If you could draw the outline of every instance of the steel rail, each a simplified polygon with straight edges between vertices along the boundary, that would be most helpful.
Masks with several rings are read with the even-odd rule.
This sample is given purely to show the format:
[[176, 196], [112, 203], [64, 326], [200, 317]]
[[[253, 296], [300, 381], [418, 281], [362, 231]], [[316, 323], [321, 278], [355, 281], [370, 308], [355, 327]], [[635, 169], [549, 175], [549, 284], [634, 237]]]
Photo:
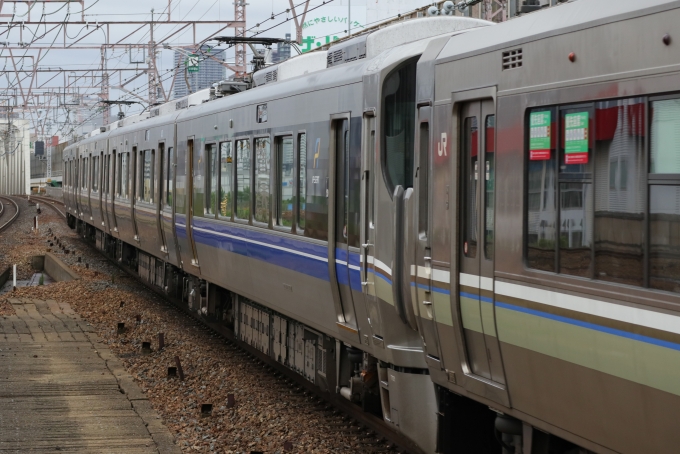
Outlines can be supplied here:
[[[10, 202], [14, 206], [16, 211], [12, 217], [6, 222], [4, 224], [0, 225], [0, 232], [4, 231], [4, 230], [12, 224], [18, 217], [20, 213], [19, 207], [17, 203], [13, 200], [10, 198], [6, 196], [5, 196], [0, 197], [0, 198]], [[3, 214], [5, 209], [3, 204]]]
[[31, 195], [29, 199], [34, 200], [41, 202], [45, 204], [53, 209], [65, 219], [66, 219], [66, 215], [64, 211], [60, 210], [55, 204], [60, 204], [65, 207], [65, 204], [62, 202], [38, 196]]

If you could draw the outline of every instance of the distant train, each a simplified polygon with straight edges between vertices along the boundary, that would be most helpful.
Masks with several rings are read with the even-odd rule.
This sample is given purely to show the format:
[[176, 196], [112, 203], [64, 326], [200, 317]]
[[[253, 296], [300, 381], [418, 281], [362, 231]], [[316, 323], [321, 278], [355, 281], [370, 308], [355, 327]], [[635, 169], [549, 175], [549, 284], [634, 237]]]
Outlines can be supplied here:
[[[321, 389], [346, 398], [377, 414], [427, 452], [606, 453], [676, 453], [680, 446], [680, 0], [577, 0], [497, 25], [464, 17], [433, 17], [408, 20], [255, 72], [252, 89], [241, 82], [221, 82], [210, 98], [202, 92], [105, 127], [66, 149], [64, 196], [71, 225], [152, 284], [185, 301], [189, 308], [228, 326], [239, 338], [299, 373]], [[489, 448], [476, 438], [480, 431], [501, 441]]]

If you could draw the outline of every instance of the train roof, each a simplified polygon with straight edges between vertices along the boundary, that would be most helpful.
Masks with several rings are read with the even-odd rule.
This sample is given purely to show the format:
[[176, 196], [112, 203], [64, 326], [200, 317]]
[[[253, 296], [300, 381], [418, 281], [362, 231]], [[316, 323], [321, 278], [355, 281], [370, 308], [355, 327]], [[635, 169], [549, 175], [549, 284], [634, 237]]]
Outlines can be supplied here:
[[[294, 57], [280, 64], [265, 68], [259, 73], [277, 71], [277, 77], [244, 92], [209, 101], [209, 90], [203, 90], [178, 100], [174, 100], [154, 108], [156, 115], [151, 115], [147, 112], [112, 123], [104, 127], [105, 131], [95, 130], [75, 145], [82, 145], [104, 139], [112, 135], [117, 135], [142, 128], [146, 129], [183, 118], [198, 117], [251, 104], [264, 99], [272, 100], [287, 96], [361, 81], [369, 62], [385, 51], [396, 47], [447, 35], [453, 35], [476, 28], [492, 25], [491, 22], [470, 18], [452, 16], [450, 17], [427, 17], [414, 19], [391, 25], [334, 45], [327, 51], [318, 51]], [[353, 60], [345, 61], [340, 69], [337, 63], [329, 63], [326, 57], [328, 53], [337, 52], [362, 42], [365, 54]]]
[[569, 2], [519, 17], [486, 29], [481, 33], [466, 33], [451, 39], [444, 47], [437, 58], [437, 63], [442, 63], [514, 46], [522, 43], [559, 35], [637, 16], [656, 13], [679, 7], [680, 0], [570, 0]]

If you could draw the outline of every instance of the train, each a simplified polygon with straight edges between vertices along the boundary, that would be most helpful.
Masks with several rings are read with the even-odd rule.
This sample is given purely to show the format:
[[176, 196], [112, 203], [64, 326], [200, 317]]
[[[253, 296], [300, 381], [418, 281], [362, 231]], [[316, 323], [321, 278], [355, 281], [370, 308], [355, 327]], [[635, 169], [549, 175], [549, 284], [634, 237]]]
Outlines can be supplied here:
[[197, 315], [223, 324], [241, 340], [299, 374], [324, 393], [346, 399], [374, 414], [425, 452], [572, 453], [675, 453], [680, 445], [680, 95], [680, 0], [574, 0], [498, 24], [460, 16], [426, 17], [401, 21], [258, 70], [249, 81], [225, 80], [213, 88], [102, 127], [64, 150], [64, 193], [69, 225], [157, 289], [182, 300]]

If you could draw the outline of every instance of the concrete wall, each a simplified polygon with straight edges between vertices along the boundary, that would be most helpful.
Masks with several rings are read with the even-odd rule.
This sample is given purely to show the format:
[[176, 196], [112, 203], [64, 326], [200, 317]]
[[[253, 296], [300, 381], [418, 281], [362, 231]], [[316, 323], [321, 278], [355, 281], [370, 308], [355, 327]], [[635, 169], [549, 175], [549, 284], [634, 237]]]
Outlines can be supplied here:
[[47, 196], [63, 202], [63, 192], [62, 188], [48, 186], [44, 188]]
[[46, 253], [44, 263], [44, 272], [48, 274], [53, 279], [56, 281], [69, 281], [82, 279], [64, 263], [52, 253]]

